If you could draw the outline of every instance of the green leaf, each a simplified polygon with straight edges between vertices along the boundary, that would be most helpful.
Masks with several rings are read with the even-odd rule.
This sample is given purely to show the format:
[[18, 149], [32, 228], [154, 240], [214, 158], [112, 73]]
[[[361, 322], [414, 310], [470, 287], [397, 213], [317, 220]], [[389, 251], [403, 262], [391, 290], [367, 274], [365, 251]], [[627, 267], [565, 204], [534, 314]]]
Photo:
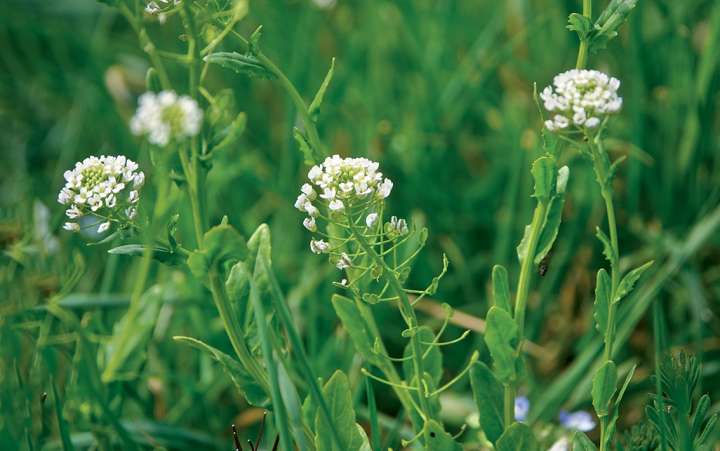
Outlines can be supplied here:
[[562, 220], [562, 216], [564, 205], [564, 194], [557, 194], [551, 199], [544, 223], [538, 242], [534, 259], [535, 265], [540, 264], [550, 251], [558, 235], [560, 225]]
[[321, 415], [316, 415], [316, 433], [315, 442], [317, 451], [352, 451], [361, 450], [368, 440], [360, 434], [356, 425], [356, 417], [353, 408], [352, 391], [348, 380], [345, 374], [338, 370], [332, 376], [325, 385], [323, 389], [324, 396], [328, 403], [331, 415], [338, 427], [342, 448], [337, 448], [329, 438], [332, 434], [331, 427]]
[[572, 443], [573, 445], [573, 451], [597, 451], [597, 448], [591, 440], [587, 436], [584, 432], [577, 431], [574, 435]]
[[642, 275], [649, 267], [653, 265], [654, 261], [650, 261], [632, 270], [625, 275], [619, 284], [613, 300], [613, 303], [619, 302], [621, 300], [631, 291], [636, 283]]
[[523, 423], [515, 422], [505, 431], [497, 442], [496, 447], [496, 451], [517, 451], [521, 450], [526, 451], [540, 451], [540, 447], [532, 431], [529, 426]]
[[494, 306], [489, 309], [486, 321], [486, 328], [485, 341], [491, 354], [494, 364], [495, 373], [500, 381], [505, 384], [512, 382], [516, 379], [516, 350], [518, 338], [518, 333], [517, 326], [510, 314], [504, 310]]
[[624, 382], [614, 400], [613, 403], [612, 411], [610, 415], [610, 420], [608, 423], [606, 436], [609, 441], [614, 435], [617, 421], [619, 417], [619, 410], [621, 402], [632, 378], [636, 369], [637, 365], [634, 365], [627, 374]]
[[510, 292], [508, 280], [508, 273], [504, 266], [500, 265], [496, 265], [493, 267], [492, 276], [493, 300], [495, 306], [511, 314], [510, 297]]
[[614, 252], [610, 240], [604, 232], [598, 227], [596, 227], [596, 236], [601, 242], [603, 246], [603, 254], [610, 263], [612, 263], [614, 259]]
[[267, 68], [252, 54], [243, 54], [236, 52], [216, 52], [208, 55], [203, 58], [204, 61], [211, 64], [216, 64], [228, 69], [230, 69], [239, 74], [245, 75], [251, 78], [260, 78], [273, 79], [277, 77]]
[[573, 13], [569, 15], [567, 28], [571, 31], [576, 31], [581, 41], [582, 40], [585, 40], [588, 34], [592, 28], [592, 24], [589, 18], [577, 13]]
[[123, 318], [114, 325], [112, 336], [104, 347], [104, 359], [106, 363], [101, 378], [104, 383], [128, 377], [138, 371], [143, 361], [147, 345], [151, 338], [162, 303], [162, 288], [156, 284], [148, 290], [131, 304]]
[[374, 339], [371, 333], [355, 303], [350, 299], [341, 295], [335, 294], [332, 298], [332, 303], [336, 313], [350, 337], [356, 349], [364, 359], [371, 363], [376, 364], [380, 363], [378, 356], [373, 350]]
[[304, 164], [311, 166], [316, 164], [316, 163], [321, 160], [317, 158], [308, 140], [304, 134], [299, 128], [295, 127], [293, 130], [293, 136], [297, 143], [303, 156]]
[[428, 441], [425, 447], [425, 451], [462, 451], [462, 446], [455, 441], [451, 435], [444, 430], [441, 424], [434, 420], [430, 419], [425, 424], [426, 437]]
[[547, 202], [555, 192], [556, 184], [556, 178], [557, 172], [555, 158], [551, 156], [544, 156], [535, 160], [532, 165], [531, 172], [533, 176], [535, 184], [533, 196], [541, 202]]
[[299, 449], [310, 449], [309, 443], [311, 440], [306, 434], [303, 421], [303, 414], [299, 396], [296, 388], [289, 376], [283, 362], [278, 358], [278, 383], [281, 395], [289, 421], [292, 434]]
[[610, 402], [616, 390], [617, 380], [617, 369], [614, 361], [608, 360], [600, 367], [593, 378], [592, 389], [592, 402], [596, 412], [599, 417], [603, 417], [608, 415]]
[[242, 235], [233, 227], [227, 223], [227, 217], [224, 217], [222, 223], [211, 228], [204, 234], [201, 249], [190, 254], [187, 263], [193, 274], [199, 279], [204, 280], [210, 268], [231, 261], [243, 260], [248, 254], [248, 250], [247, 245]]
[[476, 362], [470, 370], [470, 379], [473, 395], [478, 409], [480, 425], [486, 436], [494, 445], [504, 431], [504, 421], [503, 417], [504, 413], [504, 390], [502, 385], [487, 366], [481, 362]]
[[320, 87], [312, 101], [308, 109], [308, 113], [314, 118], [318, 113], [328, 87], [332, 79], [334, 72], [335, 62], [335, 58], [332, 58], [330, 67]]
[[173, 340], [189, 345], [206, 353], [222, 366], [222, 368], [238, 390], [244, 396], [248, 403], [254, 406], [262, 407], [267, 406], [269, 402], [269, 398], [260, 385], [259, 386], [235, 359], [221, 351], [195, 338], [183, 336], [174, 336]]
[[[185, 260], [181, 255], [168, 248], [162, 246], [157, 245], [151, 246], [153, 254], [152, 258], [160, 262], [172, 266], [177, 266], [182, 264]], [[120, 255], [139, 256], [143, 255], [148, 246], [140, 244], [128, 244], [126, 245], [121, 245], [108, 250], [108, 254]]]
[[595, 322], [596, 328], [601, 334], [605, 334], [608, 326], [608, 318], [610, 301], [611, 281], [605, 269], [601, 268], [598, 272], [596, 277], [595, 298], [593, 306], [593, 315]]
[[[422, 358], [423, 366], [423, 370], [429, 375], [435, 386], [438, 384], [442, 376], [443, 369], [442, 364], [442, 355], [440, 350], [437, 346], [433, 346], [428, 352], [430, 345], [427, 343], [432, 343], [435, 338], [433, 331], [428, 326], [420, 326], [416, 331], [417, 338], [420, 342], [421, 354], [426, 357]], [[403, 363], [404, 376], [406, 380], [411, 381], [416, 377], [415, 370], [413, 363], [413, 359], [409, 358], [413, 355], [413, 348], [410, 342], [405, 347], [403, 356], [407, 359]]]

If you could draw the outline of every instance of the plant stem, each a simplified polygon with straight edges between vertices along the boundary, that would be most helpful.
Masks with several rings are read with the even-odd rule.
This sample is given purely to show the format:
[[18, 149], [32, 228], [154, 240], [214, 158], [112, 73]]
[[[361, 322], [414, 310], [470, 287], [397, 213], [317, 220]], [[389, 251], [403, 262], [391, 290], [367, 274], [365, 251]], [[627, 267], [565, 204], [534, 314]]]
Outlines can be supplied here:
[[200, 198], [198, 194], [197, 181], [197, 172], [191, 164], [190, 160], [184, 148], [180, 148], [178, 152], [180, 158], [181, 164], [187, 183], [187, 191], [191, 206], [193, 223], [196, 243], [196, 248], [200, 248], [202, 244], [205, 228], [203, 222], [203, 209], [200, 204]]
[[[584, 69], [587, 63], [588, 49], [588, 43], [587, 39], [582, 39], [580, 43], [576, 64], [576, 69]], [[590, 20], [592, 16], [592, 0], [583, 0], [583, 16]]]
[[351, 229], [361, 247], [370, 258], [383, 270], [382, 274], [400, 300], [400, 310], [409, 330], [412, 330], [410, 340], [413, 351], [413, 365], [417, 380], [418, 396], [420, 403], [420, 408], [425, 421], [430, 420], [430, 411], [426, 395], [424, 380], [424, 372], [422, 358], [422, 351], [417, 333], [418, 321], [407, 294], [397, 278], [393, 269], [389, 268], [383, 259], [374, 250], [362, 234], [358, 231], [351, 218], [348, 217], [348, 222]]
[[[547, 211], [548, 203], [543, 201], [538, 201], [534, 211], [533, 217], [530, 226], [530, 234], [526, 254], [521, 263], [521, 270], [516, 293], [514, 316], [518, 330], [518, 335], [517, 356], [521, 356], [524, 331], [525, 314], [535, 254]], [[516, 388], [513, 382], [505, 385], [504, 396], [504, 400], [505, 406], [504, 410], [505, 428], [509, 427], [514, 420], [514, 401], [516, 394]]]
[[213, 299], [233, 348], [241, 363], [244, 367], [262, 387], [266, 393], [270, 394], [270, 389], [265, 371], [260, 366], [250, 351], [239, 332], [240, 328], [232, 314], [230, 303], [228, 298], [217, 268], [211, 268], [208, 273], [208, 280]]
[[171, 85], [169, 78], [155, 46], [149, 37], [146, 30], [141, 21], [137, 20], [126, 4], [120, 3], [118, 6], [120, 10], [135, 32], [137, 36], [142, 49], [147, 53], [153, 66], [157, 72], [158, 78], [163, 89], [170, 89]]
[[[615, 321], [616, 305], [614, 301], [619, 282], [619, 248], [614, 206], [612, 196], [611, 175], [607, 173], [608, 164], [604, 162], [608, 159], [602, 146], [599, 134], [590, 146], [593, 159], [593, 164], [602, 196], [604, 200], [608, 224], [611, 250], [610, 262], [611, 270], [611, 286], [609, 298], [607, 326], [605, 331], [603, 361], [608, 361], [612, 359], [613, 344], [615, 336]], [[601, 417], [601, 430], [600, 451], [606, 451], [609, 440], [608, 431], [608, 417], [605, 415]]]
[[318, 155], [324, 155], [319, 136], [314, 120], [310, 116], [308, 108], [298, 91], [284, 73], [268, 58], [259, 50], [255, 48], [255, 55], [261, 63], [269, 69], [278, 79], [283, 88], [287, 91], [301, 116], [305, 125], [306, 131], [311, 145]]
[[509, 385], [505, 385], [504, 396], [504, 429], [506, 429], [515, 421], [514, 414], [514, 409], [515, 391], [514, 387]]

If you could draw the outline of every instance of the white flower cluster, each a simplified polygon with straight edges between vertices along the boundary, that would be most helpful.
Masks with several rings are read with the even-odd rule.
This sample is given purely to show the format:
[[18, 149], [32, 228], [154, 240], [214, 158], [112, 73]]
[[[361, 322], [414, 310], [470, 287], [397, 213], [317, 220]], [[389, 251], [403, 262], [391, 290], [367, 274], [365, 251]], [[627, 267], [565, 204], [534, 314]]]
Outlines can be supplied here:
[[[87, 215], [92, 215], [102, 221], [98, 227], [98, 233], [103, 233], [109, 229], [112, 221], [122, 222], [132, 220], [136, 214], [135, 204], [139, 201], [139, 190], [144, 183], [144, 173], [138, 170], [138, 165], [124, 156], [103, 156], [98, 157], [92, 156], [76, 163], [74, 168], [65, 172], [64, 176], [66, 183], [58, 195], [58, 203], [69, 206], [66, 211], [67, 217], [74, 220]], [[66, 230], [75, 231], [80, 230], [80, 225], [76, 222], [68, 222], [63, 225]]]
[[620, 84], [620, 80], [595, 70], [583, 70], [573, 69], [560, 74], [554, 77], [552, 86], [545, 87], [540, 96], [544, 103], [545, 109], [551, 114], [551, 118], [545, 122], [545, 127], [551, 131], [555, 131], [567, 129], [572, 126], [591, 129], [596, 128], [605, 116], [618, 112], [622, 105], [622, 99], [617, 93]]
[[159, 146], [165, 146], [173, 139], [177, 140], [198, 135], [202, 125], [203, 113], [196, 101], [187, 96], [179, 96], [173, 91], [163, 91], [159, 93], [146, 92], [139, 99], [139, 106], [130, 123], [131, 131], [136, 135], [147, 135], [150, 142]]
[[[325, 159], [323, 163], [312, 167], [308, 174], [309, 183], [304, 184], [295, 203], [295, 208], [308, 215], [303, 222], [304, 227], [312, 232], [318, 231], [316, 220], [321, 214], [321, 207], [332, 213], [344, 212], [355, 206], [361, 206], [363, 212], [370, 210], [365, 219], [365, 223], [369, 229], [374, 226], [378, 219], [378, 214], [374, 212], [376, 206], [389, 196], [393, 187], [393, 182], [378, 171], [379, 164], [365, 158], [343, 158], [338, 155], [334, 155]], [[313, 239], [310, 243], [311, 251], [318, 254], [329, 252], [330, 246], [326, 241]], [[338, 265], [342, 269], [349, 266], [351, 260], [346, 256], [341, 256]]]
[[310, 215], [305, 224], [312, 232], [312, 227], [308, 227], [307, 222], [314, 224], [312, 220], [318, 216], [320, 212], [317, 206], [312, 202], [326, 203], [329, 210], [333, 212], [344, 211], [347, 206], [362, 201], [382, 200], [389, 196], [393, 186], [392, 180], [384, 178], [382, 173], [378, 171], [379, 164], [365, 158], [343, 158], [338, 155], [334, 155], [325, 159], [324, 163], [312, 167], [308, 173], [308, 177], [311, 183], [305, 183], [301, 189], [301, 193], [296, 200], [295, 208]]

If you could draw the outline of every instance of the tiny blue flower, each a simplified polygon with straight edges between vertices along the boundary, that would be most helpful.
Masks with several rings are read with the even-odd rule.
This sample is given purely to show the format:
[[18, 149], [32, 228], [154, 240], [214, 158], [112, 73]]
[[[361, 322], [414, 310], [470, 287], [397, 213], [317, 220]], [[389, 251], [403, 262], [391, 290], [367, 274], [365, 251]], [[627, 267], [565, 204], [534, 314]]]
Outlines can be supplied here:
[[591, 414], [585, 411], [569, 412], [563, 410], [560, 412], [559, 417], [560, 423], [566, 428], [583, 432], [588, 432], [592, 430], [597, 426]]
[[514, 414], [516, 421], [525, 421], [530, 407], [530, 403], [528, 398], [524, 396], [519, 396], [515, 398], [514, 407]]

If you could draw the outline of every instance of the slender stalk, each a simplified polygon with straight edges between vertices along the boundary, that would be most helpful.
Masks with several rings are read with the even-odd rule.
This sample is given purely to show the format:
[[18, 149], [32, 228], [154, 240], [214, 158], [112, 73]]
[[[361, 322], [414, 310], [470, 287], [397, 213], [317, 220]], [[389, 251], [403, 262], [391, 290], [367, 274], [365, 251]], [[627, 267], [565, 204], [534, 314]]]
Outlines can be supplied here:
[[162, 89], [170, 89], [171, 85], [170, 81], [161, 59], [160, 58], [157, 49], [154, 44], [150, 39], [145, 28], [140, 20], [137, 20], [126, 4], [121, 2], [118, 6], [120, 10], [135, 32], [142, 48], [148, 55], [152, 65], [157, 72]]
[[[383, 271], [383, 276], [400, 300], [400, 310], [405, 321], [409, 329], [414, 331], [418, 326], [418, 321], [407, 294], [397, 278], [395, 273], [375, 251], [362, 234], [358, 231], [351, 218], [348, 218], [348, 223], [360, 246], [365, 252]], [[424, 374], [421, 349], [418, 334], [412, 333], [410, 340], [413, 351], [413, 363], [414, 369], [417, 379], [418, 397], [420, 401], [420, 407], [423, 418], [426, 422], [430, 417], [430, 411], [423, 378]]]
[[191, 206], [194, 230], [197, 249], [202, 245], [205, 228], [203, 222], [203, 209], [200, 204], [200, 197], [198, 196], [197, 179], [197, 173], [191, 165], [190, 159], [187, 154], [185, 148], [180, 148], [178, 152], [180, 158], [181, 164], [187, 183], [187, 191]]
[[311, 117], [307, 106], [299, 93], [292, 83], [282, 71], [268, 58], [260, 51], [257, 49], [255, 55], [261, 63], [271, 71], [278, 79], [283, 88], [287, 91], [301, 116], [303, 120], [311, 146], [322, 156], [324, 153], [316, 126], [314, 121]]
[[[576, 63], [576, 69], [584, 69], [587, 63], [588, 49], [588, 42], [586, 39], [582, 39], [579, 48]], [[592, 16], [592, 0], [583, 0], [583, 10], [582, 15], [590, 20]]]
[[269, 376], [270, 383], [271, 397], [274, 413], [274, 417], [275, 423], [280, 435], [280, 444], [284, 450], [289, 451], [293, 449], [289, 428], [287, 412], [282, 396], [280, 387], [277, 363], [274, 358], [273, 351], [265, 316], [263, 302], [259, 299], [255, 282], [255, 277], [250, 277], [249, 282], [250, 286], [249, 291], [249, 296], [254, 308], [255, 318], [264, 358]]
[[234, 323], [228, 298], [217, 268], [211, 268], [208, 274], [208, 280], [213, 299], [233, 348], [240, 361], [244, 367], [262, 387], [266, 393], [270, 393], [270, 388], [268, 382], [266, 373], [260, 366], [248, 348], [243, 338], [239, 333], [239, 327]]
[[515, 391], [514, 387], [510, 387], [509, 385], [505, 385], [504, 396], [504, 428], [506, 429], [515, 421], [514, 414], [514, 407]]
[[[590, 146], [593, 157], [594, 168], [602, 196], [604, 200], [608, 224], [611, 250], [610, 262], [611, 270], [611, 286], [609, 300], [607, 326], [605, 332], [604, 342], [603, 361], [607, 361], [612, 359], [613, 346], [615, 337], [615, 323], [616, 305], [614, 301], [619, 283], [619, 248], [617, 230], [613, 200], [610, 174], [606, 173], [606, 166], [602, 161], [608, 157], [604, 153], [599, 134]], [[606, 414], [600, 418], [601, 433], [600, 446], [600, 451], [607, 451], [609, 442], [608, 429], [609, 418]]]
[[[524, 331], [525, 315], [534, 259], [540, 235], [547, 211], [548, 206], [547, 202], [539, 201], [535, 208], [530, 228], [530, 233], [526, 255], [521, 264], [521, 270], [516, 292], [514, 316], [518, 330], [518, 344], [517, 355], [520, 356], [522, 352], [522, 346], [524, 339]], [[509, 427], [514, 421], [514, 401], [516, 394], [516, 387], [513, 382], [505, 385], [504, 394], [504, 410], [505, 428]]]

